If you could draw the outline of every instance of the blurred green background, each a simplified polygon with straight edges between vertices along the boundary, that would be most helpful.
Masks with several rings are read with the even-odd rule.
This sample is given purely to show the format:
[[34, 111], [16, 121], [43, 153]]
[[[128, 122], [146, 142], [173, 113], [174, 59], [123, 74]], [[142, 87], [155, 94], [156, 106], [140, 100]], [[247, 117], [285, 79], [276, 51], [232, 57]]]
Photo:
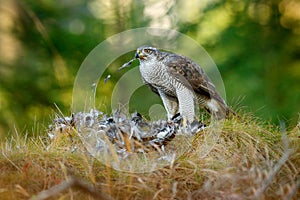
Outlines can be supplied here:
[[[269, 121], [276, 123], [280, 120], [284, 120], [289, 124], [293, 124], [298, 120], [300, 107], [300, 0], [197, 0], [193, 1], [179, 0], [89, 0], [21, 0], [0, 0], [0, 131], [0, 135], [7, 135], [13, 131], [34, 133], [47, 127], [56, 110], [54, 103], [67, 115], [71, 114], [72, 91], [74, 80], [81, 63], [90, 51], [102, 41], [114, 34], [130, 29], [141, 27], [157, 27], [177, 30], [193, 38], [204, 47], [217, 64], [224, 81], [229, 104], [238, 107], [245, 107], [255, 115]], [[120, 74], [116, 74], [116, 69], [132, 55], [124, 59], [114, 63], [114, 67], [109, 68], [108, 73], [113, 75], [103, 95], [98, 99], [100, 107], [105, 110], [108, 106], [111, 91]], [[148, 91], [147, 95], [153, 98], [154, 94]]]

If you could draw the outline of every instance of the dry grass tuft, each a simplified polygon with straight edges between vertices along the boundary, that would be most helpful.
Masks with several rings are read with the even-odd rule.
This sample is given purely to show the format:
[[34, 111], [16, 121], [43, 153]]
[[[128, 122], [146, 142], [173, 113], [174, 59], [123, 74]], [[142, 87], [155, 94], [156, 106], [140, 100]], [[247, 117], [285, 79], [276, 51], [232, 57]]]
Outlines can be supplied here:
[[288, 131], [280, 131], [279, 128], [263, 124], [257, 119], [246, 115], [238, 118], [227, 119], [221, 131], [216, 131], [213, 126], [206, 129], [195, 136], [193, 140], [193, 148], [177, 159], [170, 165], [150, 173], [135, 174], [117, 171], [102, 164], [88, 154], [74, 131], [70, 130], [57, 135], [52, 142], [47, 138], [38, 137], [30, 138], [22, 137], [17, 134], [1, 141], [0, 168], [0, 193], [1, 199], [46, 199], [41, 195], [46, 193], [52, 199], [164, 199], [300, 199], [299, 189], [300, 181], [300, 131], [298, 126]]

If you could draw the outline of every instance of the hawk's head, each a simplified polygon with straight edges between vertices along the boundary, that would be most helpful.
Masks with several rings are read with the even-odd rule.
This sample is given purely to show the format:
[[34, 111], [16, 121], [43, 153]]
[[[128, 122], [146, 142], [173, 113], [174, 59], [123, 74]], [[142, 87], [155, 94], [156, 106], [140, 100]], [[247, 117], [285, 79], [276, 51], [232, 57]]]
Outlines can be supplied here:
[[156, 58], [156, 56], [158, 52], [158, 50], [156, 48], [147, 46], [141, 46], [143, 47], [139, 47], [136, 52], [135, 57], [136, 58], [137, 58], [141, 61], [147, 61], [145, 60], [149, 61]]

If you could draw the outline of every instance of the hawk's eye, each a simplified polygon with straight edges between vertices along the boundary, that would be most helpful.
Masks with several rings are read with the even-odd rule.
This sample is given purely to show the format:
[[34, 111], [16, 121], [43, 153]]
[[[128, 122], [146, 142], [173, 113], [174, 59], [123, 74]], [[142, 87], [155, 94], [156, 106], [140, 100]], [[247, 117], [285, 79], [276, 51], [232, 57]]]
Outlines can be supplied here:
[[152, 51], [149, 49], [144, 49], [145, 54], [146, 53], [150, 53]]

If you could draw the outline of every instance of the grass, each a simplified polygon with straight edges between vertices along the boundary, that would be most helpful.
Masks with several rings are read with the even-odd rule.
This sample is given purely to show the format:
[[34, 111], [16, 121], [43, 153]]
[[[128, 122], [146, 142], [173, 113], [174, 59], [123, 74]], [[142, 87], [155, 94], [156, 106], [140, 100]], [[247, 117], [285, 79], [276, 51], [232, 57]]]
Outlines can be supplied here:
[[[0, 199], [17, 199], [40, 198], [39, 192], [47, 190], [50, 195], [50, 199], [164, 199], [299, 199], [300, 171], [300, 126], [287, 130], [282, 130], [278, 127], [263, 123], [259, 120], [245, 114], [242, 119], [233, 118], [225, 121], [221, 132], [216, 133], [212, 126], [194, 136], [192, 148], [167, 166], [148, 173], [128, 173], [117, 171], [103, 164], [89, 155], [74, 131], [70, 130], [68, 134], [64, 133], [59, 134], [51, 142], [48, 137], [38, 136], [29, 138], [15, 134], [1, 141], [0, 168]], [[58, 189], [54, 186], [66, 186], [63, 190], [52, 192], [47, 189]], [[69, 134], [73, 135], [72, 141]]]

